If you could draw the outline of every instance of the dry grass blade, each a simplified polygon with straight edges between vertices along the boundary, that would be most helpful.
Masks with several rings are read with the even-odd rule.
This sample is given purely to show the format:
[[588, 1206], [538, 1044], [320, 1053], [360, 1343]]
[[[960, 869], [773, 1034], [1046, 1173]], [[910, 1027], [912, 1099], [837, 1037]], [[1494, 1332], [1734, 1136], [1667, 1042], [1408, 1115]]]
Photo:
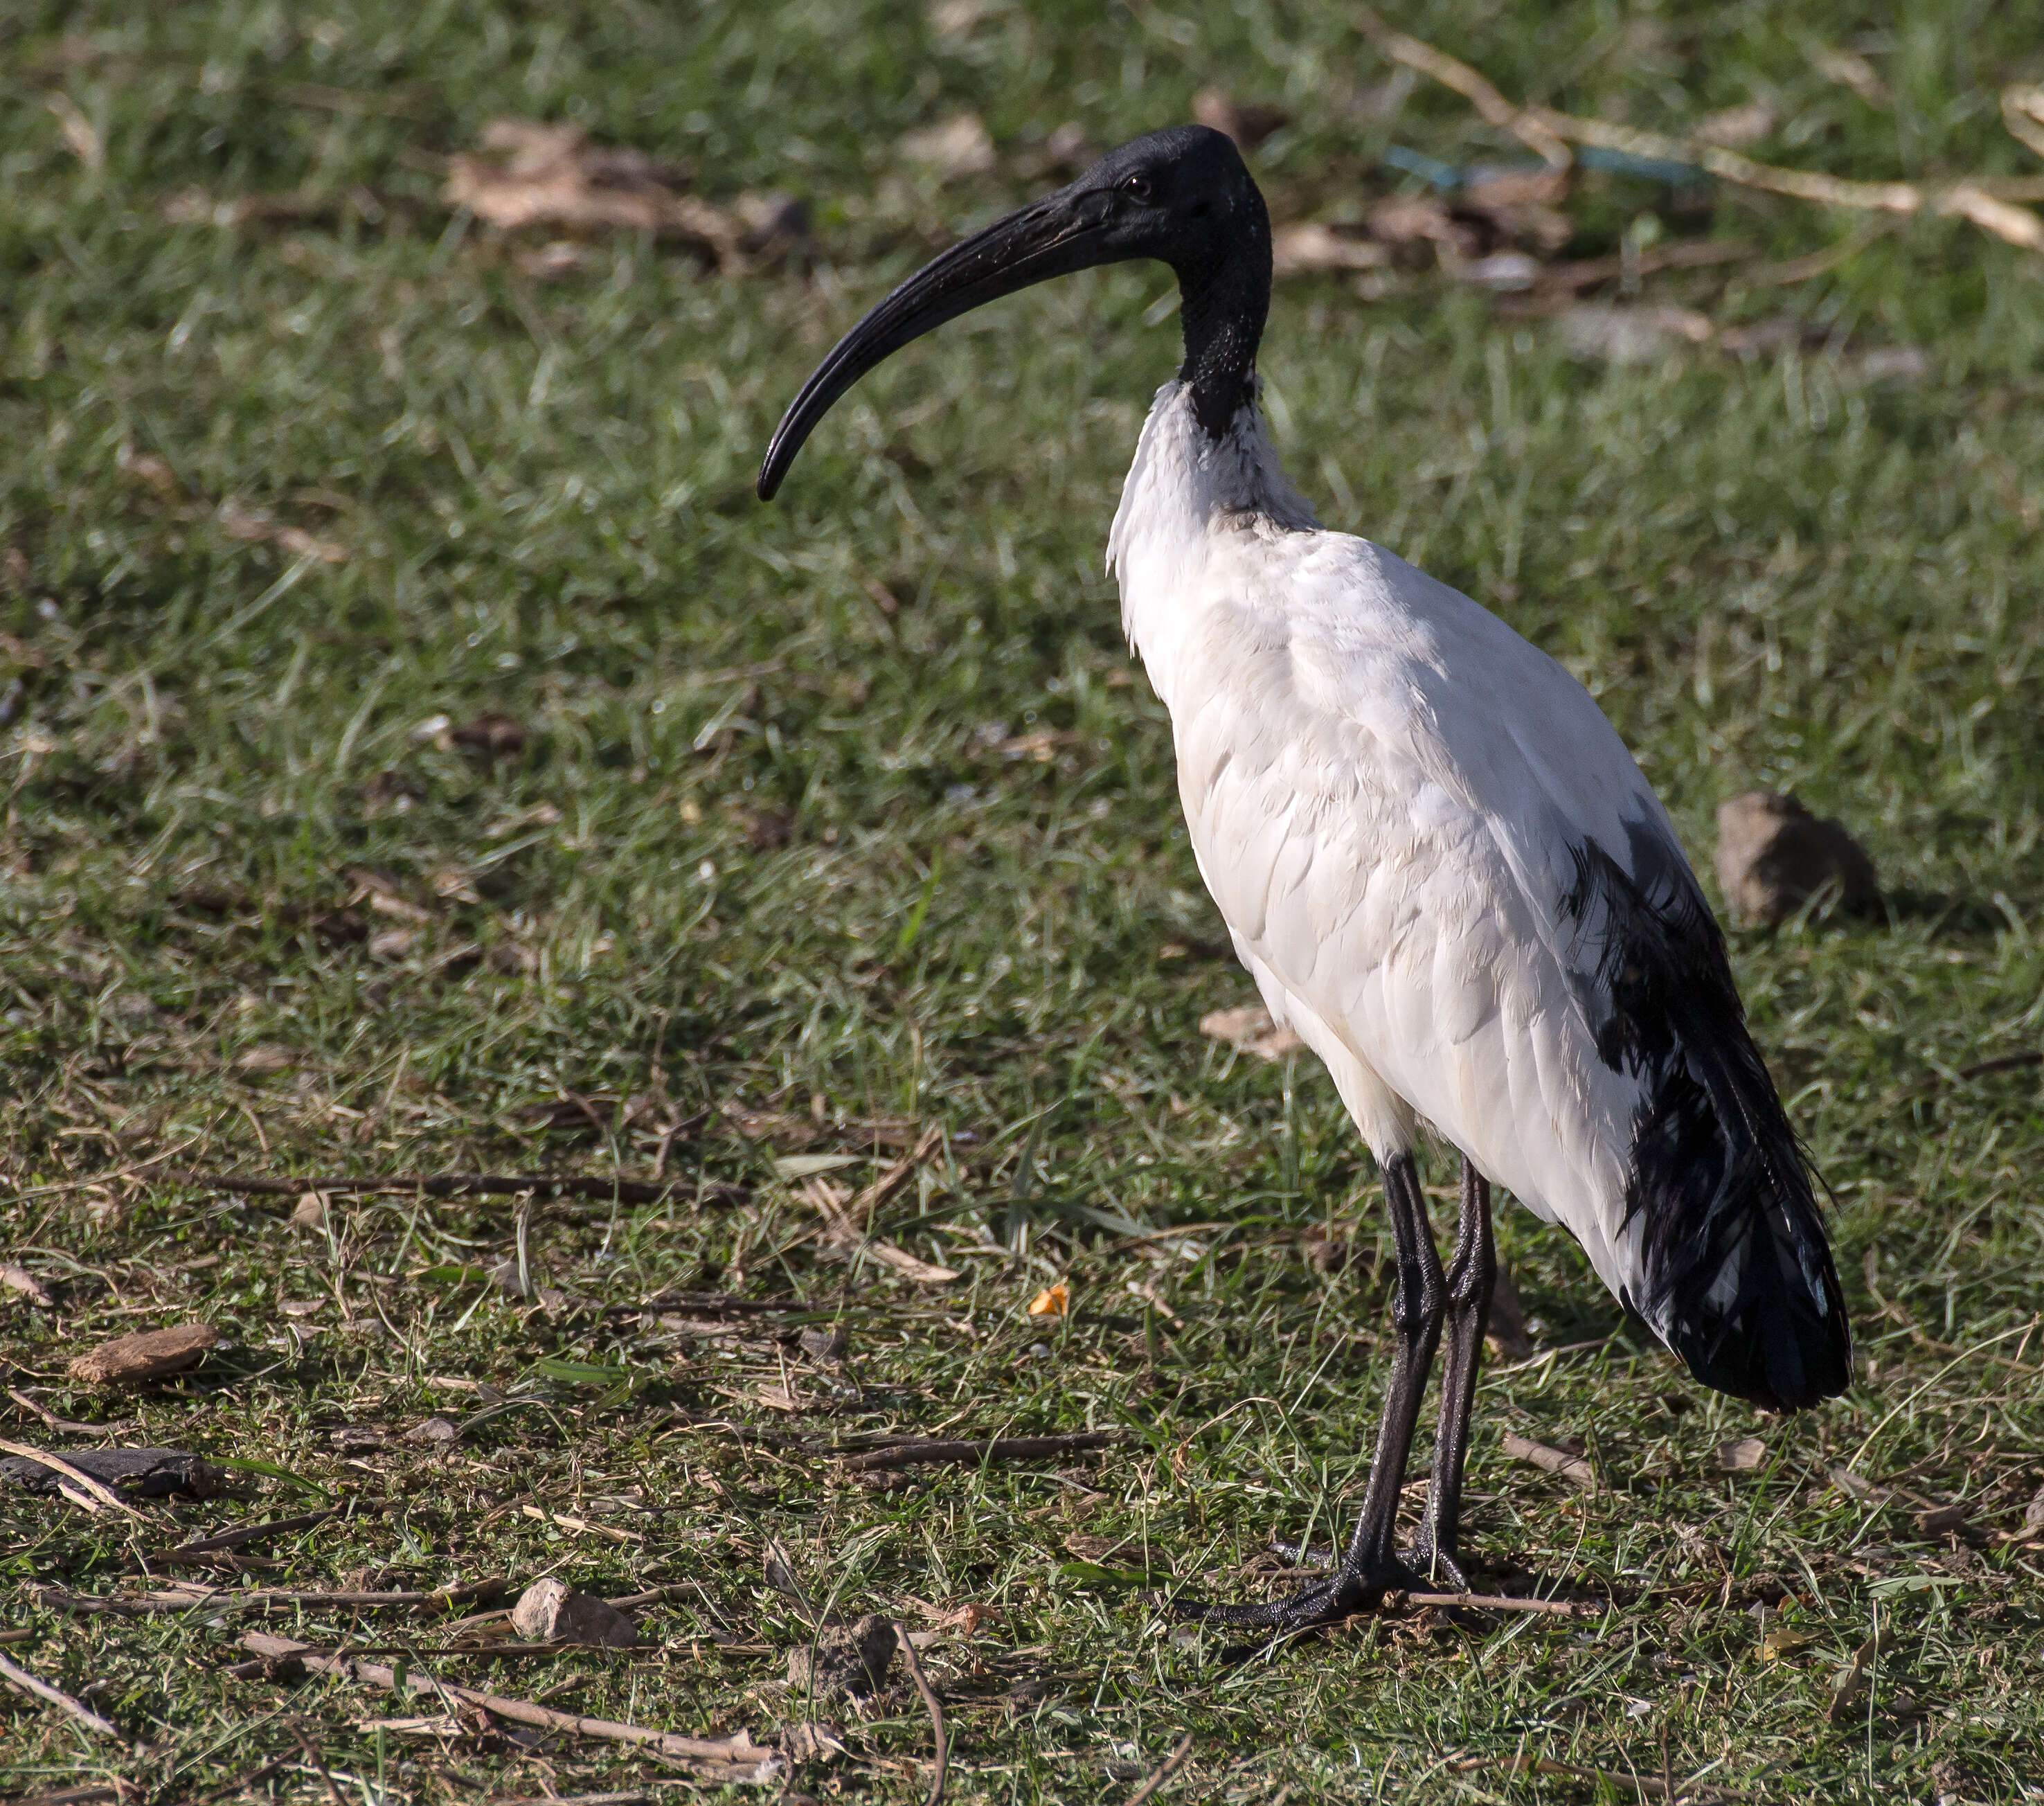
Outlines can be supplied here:
[[1158, 1768], [1128, 1800], [1125, 1806], [1143, 1806], [1154, 1797], [1182, 1765], [1189, 1754], [1194, 1742], [1194, 1735], [1189, 1732], [1184, 1735], [1172, 1752]]
[[57, 1706], [97, 1734], [119, 1738], [123, 1735], [119, 1728], [77, 1700], [36, 1677], [0, 1654], [0, 1676], [18, 1689]]
[[934, 1742], [936, 1771], [924, 1806], [939, 1806], [945, 1791], [948, 1758], [947, 1736], [941, 1700], [925, 1674], [907, 1631], [897, 1625], [897, 1640], [905, 1666], [931, 1718]]
[[786, 1764], [776, 1751], [755, 1744], [743, 1731], [723, 1739], [697, 1739], [631, 1724], [555, 1711], [532, 1701], [494, 1695], [412, 1670], [402, 1677], [390, 1666], [351, 1658], [288, 1639], [252, 1631], [240, 1639], [241, 1646], [264, 1659], [296, 1658], [308, 1671], [332, 1674], [386, 1689], [459, 1701], [501, 1718], [533, 1727], [641, 1746], [658, 1754], [677, 1759], [691, 1773], [716, 1781], [755, 1785], [770, 1784], [784, 1771]]

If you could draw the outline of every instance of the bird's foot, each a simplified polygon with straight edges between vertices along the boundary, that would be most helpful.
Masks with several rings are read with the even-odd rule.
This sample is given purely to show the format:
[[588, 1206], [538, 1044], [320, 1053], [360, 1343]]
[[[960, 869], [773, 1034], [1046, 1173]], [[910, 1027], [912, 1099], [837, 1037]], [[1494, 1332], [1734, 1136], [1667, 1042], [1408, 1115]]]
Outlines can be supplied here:
[[1352, 1565], [1347, 1560], [1290, 1597], [1253, 1605], [1181, 1600], [1174, 1608], [1180, 1617], [1220, 1626], [1269, 1630], [1282, 1635], [1342, 1620], [1393, 1591], [1410, 1590], [1419, 1584], [1412, 1570], [1394, 1556], [1377, 1565]]
[[1454, 1547], [1437, 1547], [1431, 1529], [1424, 1526], [1406, 1562], [1416, 1577], [1411, 1589], [1444, 1593], [1467, 1593], [1472, 1589]]

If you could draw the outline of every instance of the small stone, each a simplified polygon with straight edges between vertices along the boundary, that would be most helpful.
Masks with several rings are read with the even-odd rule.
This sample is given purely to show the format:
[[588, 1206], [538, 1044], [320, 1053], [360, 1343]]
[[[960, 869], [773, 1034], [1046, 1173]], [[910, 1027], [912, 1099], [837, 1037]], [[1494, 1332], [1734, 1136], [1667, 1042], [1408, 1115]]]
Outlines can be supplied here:
[[89, 1386], [138, 1383], [178, 1373], [194, 1366], [220, 1341], [217, 1331], [209, 1324], [193, 1323], [163, 1329], [140, 1331], [112, 1340], [71, 1360], [67, 1370], [73, 1379]]
[[521, 1636], [532, 1642], [561, 1642], [613, 1648], [636, 1647], [640, 1639], [633, 1621], [599, 1597], [576, 1592], [557, 1579], [548, 1577], [536, 1583], [521, 1595], [512, 1612], [512, 1625]]
[[797, 1693], [821, 1700], [870, 1695], [884, 1685], [898, 1647], [896, 1626], [885, 1617], [869, 1614], [849, 1627], [830, 1627], [820, 1631], [813, 1646], [805, 1644], [790, 1650], [788, 1655], [788, 1683]]
[[436, 1412], [405, 1432], [405, 1441], [415, 1443], [447, 1445], [457, 1440], [460, 1433], [459, 1426], [451, 1417]]
[[1735, 917], [1750, 924], [1775, 925], [1786, 920], [1829, 887], [1835, 894], [1835, 908], [1850, 915], [1877, 913], [1881, 901], [1874, 868], [1870, 858], [1838, 821], [1815, 817], [1792, 796], [1755, 791], [1727, 800], [1718, 806], [1716, 868], [1721, 886]]

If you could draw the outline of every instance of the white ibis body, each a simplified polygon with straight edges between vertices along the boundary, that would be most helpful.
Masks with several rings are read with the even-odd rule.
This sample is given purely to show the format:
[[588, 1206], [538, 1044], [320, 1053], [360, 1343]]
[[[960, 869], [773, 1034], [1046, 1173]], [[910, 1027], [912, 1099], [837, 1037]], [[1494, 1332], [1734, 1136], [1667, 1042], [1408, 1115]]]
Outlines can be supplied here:
[[[789, 410], [766, 456], [758, 489], [770, 499], [816, 421], [865, 370], [924, 331], [1018, 287], [1092, 264], [1147, 257], [1170, 264], [1180, 281], [1185, 360], [1149, 413], [1108, 539], [1127, 631], [1172, 720], [1181, 797], [1200, 870], [1270, 1010], [1322, 1059], [1381, 1169], [1397, 1256], [1393, 1368], [1358, 1524], [1339, 1564], [1299, 1595], [1263, 1606], [1197, 1608], [1225, 1621], [1289, 1627], [1336, 1615], [1421, 1573], [1462, 1585], [1456, 1531], [1468, 1425], [1493, 1271], [1489, 1189], [1495, 1183], [1576, 1236], [1602, 1281], [1707, 1385], [1776, 1408], [1810, 1405], [1847, 1383], [1850, 1338], [1804, 1155], [1745, 1024], [1722, 938], [1666, 813], [1617, 734], [1577, 681], [1480, 605], [1365, 540], [1324, 529], [1281, 471], [1256, 408], [1254, 362], [1269, 302], [1270, 240], [1262, 198], [1227, 137], [1191, 126], [1152, 134], [1112, 152], [1079, 179], [951, 248], [881, 302], [824, 359]], [[1429, 1502], [1416, 1550], [1400, 1558], [1394, 1519], [1422, 1393], [1444, 1330], [1449, 1342]], [[1458, 1243], [1444, 1272], [1431, 1235], [1413, 1157], [1421, 1121], [1462, 1156]]]

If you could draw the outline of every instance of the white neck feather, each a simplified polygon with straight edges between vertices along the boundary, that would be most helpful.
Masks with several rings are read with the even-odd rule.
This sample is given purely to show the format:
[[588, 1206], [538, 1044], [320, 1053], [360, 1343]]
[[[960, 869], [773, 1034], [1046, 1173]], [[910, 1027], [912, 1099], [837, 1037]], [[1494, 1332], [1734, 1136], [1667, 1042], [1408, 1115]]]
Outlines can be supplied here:
[[1109, 534], [1107, 565], [1119, 582], [1124, 630], [1168, 708], [1176, 647], [1210, 596], [1208, 579], [1217, 560], [1252, 542], [1318, 528], [1313, 510], [1286, 479], [1256, 408], [1246, 405], [1219, 441], [1208, 436], [1193, 415], [1189, 389], [1176, 378], [1160, 388], [1143, 428]]

